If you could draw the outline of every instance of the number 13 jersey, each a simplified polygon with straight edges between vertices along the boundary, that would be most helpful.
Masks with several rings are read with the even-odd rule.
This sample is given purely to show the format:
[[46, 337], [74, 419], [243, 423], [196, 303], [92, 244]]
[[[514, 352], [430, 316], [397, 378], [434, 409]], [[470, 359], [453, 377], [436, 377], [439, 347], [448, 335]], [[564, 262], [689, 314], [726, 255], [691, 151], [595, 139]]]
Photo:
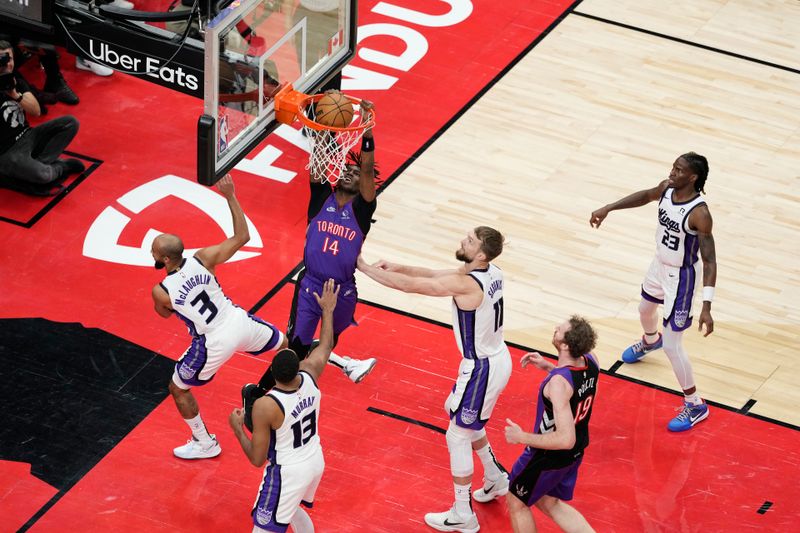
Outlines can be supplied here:
[[277, 402], [284, 414], [284, 423], [276, 430], [271, 430], [268, 458], [272, 464], [285, 465], [303, 463], [322, 450], [317, 429], [318, 416], [321, 393], [312, 376], [304, 371], [300, 371], [301, 383], [296, 391], [286, 391], [274, 386], [267, 395]]
[[695, 264], [698, 260], [699, 240], [695, 231], [688, 227], [688, 219], [691, 212], [697, 207], [706, 203], [699, 194], [686, 202], [675, 202], [672, 197], [674, 192], [674, 188], [667, 188], [662, 195], [658, 205], [658, 219], [659, 223], [656, 233], [656, 251], [658, 259], [664, 264], [675, 267], [687, 267]]

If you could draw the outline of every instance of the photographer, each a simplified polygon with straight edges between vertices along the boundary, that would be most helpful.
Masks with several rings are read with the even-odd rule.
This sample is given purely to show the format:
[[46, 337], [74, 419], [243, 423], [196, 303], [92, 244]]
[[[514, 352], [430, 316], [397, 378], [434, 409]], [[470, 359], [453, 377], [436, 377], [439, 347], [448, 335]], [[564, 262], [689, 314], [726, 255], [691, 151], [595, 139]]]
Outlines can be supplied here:
[[44, 185], [57, 183], [70, 174], [81, 172], [86, 168], [78, 159], [58, 159], [78, 131], [78, 122], [73, 116], [64, 116], [43, 123], [32, 128], [27, 124], [26, 113], [36, 116], [41, 114], [40, 106], [27, 83], [14, 72], [14, 58], [11, 43], [0, 40], [0, 177], [5, 178], [2, 183], [8, 187], [35, 193], [37, 188], [24, 187], [31, 184], [38, 186], [44, 194], [49, 188]]

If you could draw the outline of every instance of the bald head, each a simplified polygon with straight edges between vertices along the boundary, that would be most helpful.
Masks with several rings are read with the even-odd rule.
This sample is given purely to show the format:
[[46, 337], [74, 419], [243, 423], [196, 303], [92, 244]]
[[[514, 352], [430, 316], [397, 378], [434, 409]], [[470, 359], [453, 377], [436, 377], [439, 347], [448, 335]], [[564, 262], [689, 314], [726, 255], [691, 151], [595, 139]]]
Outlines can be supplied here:
[[162, 268], [166, 266], [179, 264], [183, 256], [184, 246], [181, 240], [178, 236], [171, 234], [162, 234], [154, 239], [152, 246], [151, 252], [156, 262], [156, 268]]

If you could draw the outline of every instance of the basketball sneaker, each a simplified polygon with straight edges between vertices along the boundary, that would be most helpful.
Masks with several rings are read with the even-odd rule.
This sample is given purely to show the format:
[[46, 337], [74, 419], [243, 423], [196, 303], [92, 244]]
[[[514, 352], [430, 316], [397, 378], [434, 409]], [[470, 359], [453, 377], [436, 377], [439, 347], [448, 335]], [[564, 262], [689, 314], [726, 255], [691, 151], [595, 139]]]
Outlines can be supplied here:
[[508, 475], [504, 474], [499, 480], [491, 481], [484, 479], [484, 486], [474, 491], [472, 496], [475, 501], [482, 503], [486, 503], [491, 501], [498, 497], [503, 496], [508, 493], [509, 487], [509, 482]]
[[372, 370], [377, 362], [377, 359], [373, 358], [362, 360], [353, 359], [346, 356], [344, 358], [346, 362], [342, 370], [354, 383], [360, 383]]
[[212, 443], [201, 444], [198, 440], [193, 437], [185, 445], [178, 447], [173, 450], [174, 455], [179, 458], [188, 460], [193, 459], [199, 459], [212, 458], [217, 456], [221, 453], [221, 449], [214, 435], [212, 433]]
[[696, 405], [685, 403], [679, 414], [668, 423], [668, 431], [679, 432], [689, 430], [695, 425], [708, 417], [709, 411], [707, 404], [705, 402]]
[[244, 413], [244, 426], [252, 433], [253, 428], [252, 421], [252, 409], [254, 404], [257, 399], [265, 395], [266, 391], [258, 385], [254, 384], [245, 384], [241, 390], [242, 402]]
[[470, 516], [465, 518], [456, 513], [455, 509], [451, 508], [449, 511], [438, 513], [427, 513], [424, 518], [426, 524], [435, 529], [441, 531], [449, 532], [476, 533], [481, 529], [474, 511]]
[[661, 333], [659, 333], [658, 340], [652, 344], [647, 344], [644, 339], [644, 337], [640, 340], [627, 348], [622, 354], [622, 360], [626, 363], [634, 363], [638, 361], [648, 353], [655, 350], [662, 348], [663, 344], [663, 338]]

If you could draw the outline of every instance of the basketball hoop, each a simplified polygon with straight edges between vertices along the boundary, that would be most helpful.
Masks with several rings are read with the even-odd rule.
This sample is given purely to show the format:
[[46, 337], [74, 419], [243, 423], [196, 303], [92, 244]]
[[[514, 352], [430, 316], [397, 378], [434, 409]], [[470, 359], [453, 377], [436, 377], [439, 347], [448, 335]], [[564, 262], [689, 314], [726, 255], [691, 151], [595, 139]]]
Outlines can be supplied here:
[[[294, 90], [290, 84], [278, 91], [275, 97], [276, 118], [280, 123], [290, 124], [298, 118], [303, 125], [303, 129], [310, 144], [311, 152], [307, 168], [313, 176], [318, 178], [323, 182], [334, 184], [339, 180], [346, 163], [347, 154], [358, 142], [366, 130], [375, 124], [375, 113], [372, 109], [367, 117], [361, 112], [355, 114], [350, 125], [346, 127], [338, 127], [328, 126], [315, 121], [313, 117], [314, 104], [326, 95], [322, 94], [308, 95]], [[345, 94], [354, 106], [360, 106], [360, 99]]]

